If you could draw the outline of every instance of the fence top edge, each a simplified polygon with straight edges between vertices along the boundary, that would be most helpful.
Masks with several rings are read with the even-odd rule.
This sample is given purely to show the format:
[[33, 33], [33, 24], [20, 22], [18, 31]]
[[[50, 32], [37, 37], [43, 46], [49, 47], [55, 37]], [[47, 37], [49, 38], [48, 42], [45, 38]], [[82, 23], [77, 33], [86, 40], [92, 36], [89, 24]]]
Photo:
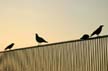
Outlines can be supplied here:
[[38, 46], [33, 46], [21, 48], [11, 50], [5, 51], [0, 51], [0, 53], [8, 52], [12, 51], [21, 50], [34, 48], [38, 48], [46, 46], [55, 45], [60, 44], [73, 42], [84, 41], [91, 40], [95, 39], [104, 38], [108, 37], [108, 35], [104, 35], [104, 36], [93, 37], [86, 40], [76, 39], [78, 40], [72, 40], [59, 42], [46, 44]]

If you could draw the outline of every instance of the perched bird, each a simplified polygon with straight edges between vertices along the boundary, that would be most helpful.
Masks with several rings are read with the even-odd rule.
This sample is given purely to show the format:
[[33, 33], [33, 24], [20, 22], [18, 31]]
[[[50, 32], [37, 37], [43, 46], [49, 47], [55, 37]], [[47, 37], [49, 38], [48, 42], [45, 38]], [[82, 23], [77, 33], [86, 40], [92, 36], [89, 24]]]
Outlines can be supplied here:
[[6, 47], [5, 50], [10, 49], [13, 47], [14, 43], [12, 43]]
[[36, 41], [39, 43], [44, 43], [42, 42], [47, 43], [48, 43], [46, 40], [41, 37], [36, 33]]
[[91, 35], [91, 36], [96, 35], [98, 36], [101, 32], [102, 31], [102, 27], [105, 25], [100, 25], [99, 28], [96, 29]]
[[80, 39], [85, 40], [89, 38], [89, 35], [88, 34], [84, 34]]

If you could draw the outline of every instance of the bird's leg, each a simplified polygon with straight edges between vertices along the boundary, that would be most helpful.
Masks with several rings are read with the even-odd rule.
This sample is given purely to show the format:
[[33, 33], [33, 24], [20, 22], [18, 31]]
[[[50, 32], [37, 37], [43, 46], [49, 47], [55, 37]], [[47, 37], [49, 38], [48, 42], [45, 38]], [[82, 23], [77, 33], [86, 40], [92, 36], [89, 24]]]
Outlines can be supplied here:
[[39, 42], [38, 45], [36, 46], [39, 46]]
[[38, 45], [39, 47], [41, 43], [38, 43]]
[[99, 35], [96, 36], [99, 37]]

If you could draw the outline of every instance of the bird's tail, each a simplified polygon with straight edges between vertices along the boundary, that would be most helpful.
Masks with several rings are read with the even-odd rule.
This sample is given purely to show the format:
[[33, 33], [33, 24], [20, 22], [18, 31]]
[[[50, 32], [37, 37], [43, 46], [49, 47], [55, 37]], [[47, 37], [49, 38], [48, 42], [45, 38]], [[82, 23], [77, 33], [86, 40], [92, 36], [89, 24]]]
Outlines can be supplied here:
[[92, 34], [89, 36], [92, 37], [94, 35]]
[[7, 50], [7, 48], [3, 49], [6, 50]]
[[91, 37], [95, 34], [93, 33], [89, 36]]
[[45, 43], [48, 43], [48, 41], [45, 41]]

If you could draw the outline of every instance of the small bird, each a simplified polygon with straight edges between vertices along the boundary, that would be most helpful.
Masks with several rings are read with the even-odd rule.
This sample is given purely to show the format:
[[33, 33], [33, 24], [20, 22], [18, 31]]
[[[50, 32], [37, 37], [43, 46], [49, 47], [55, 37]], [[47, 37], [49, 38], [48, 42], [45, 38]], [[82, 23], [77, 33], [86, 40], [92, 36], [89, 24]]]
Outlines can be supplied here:
[[48, 43], [46, 40], [41, 37], [36, 33], [36, 41], [39, 43], [44, 43], [42, 42], [47, 43]]
[[14, 43], [12, 43], [6, 47], [5, 50], [10, 49], [13, 47]]
[[96, 29], [91, 35], [91, 36], [96, 35], [98, 36], [101, 32], [102, 31], [102, 27], [105, 25], [100, 25], [99, 28]]
[[88, 34], [84, 34], [80, 39], [85, 40], [89, 38], [89, 35]]

